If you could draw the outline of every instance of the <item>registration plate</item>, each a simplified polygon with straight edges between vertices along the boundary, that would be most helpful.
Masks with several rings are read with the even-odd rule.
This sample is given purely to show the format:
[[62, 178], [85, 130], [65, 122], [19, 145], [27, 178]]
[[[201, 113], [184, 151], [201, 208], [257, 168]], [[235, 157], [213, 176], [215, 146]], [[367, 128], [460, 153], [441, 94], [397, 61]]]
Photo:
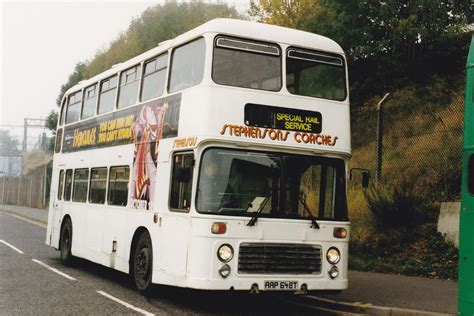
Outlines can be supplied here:
[[265, 281], [264, 284], [264, 289], [267, 290], [298, 290], [298, 281]]

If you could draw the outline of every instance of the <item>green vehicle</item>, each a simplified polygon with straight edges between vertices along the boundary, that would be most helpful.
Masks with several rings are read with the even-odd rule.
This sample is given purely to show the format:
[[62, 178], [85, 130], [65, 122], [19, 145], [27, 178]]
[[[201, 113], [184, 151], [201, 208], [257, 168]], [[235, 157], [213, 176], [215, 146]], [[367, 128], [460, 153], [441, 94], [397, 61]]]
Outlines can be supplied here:
[[458, 309], [460, 315], [474, 315], [474, 212], [474, 37], [473, 35], [467, 61], [466, 72], [465, 106], [464, 129], [463, 154], [462, 196], [460, 220], [459, 251], [459, 302]]

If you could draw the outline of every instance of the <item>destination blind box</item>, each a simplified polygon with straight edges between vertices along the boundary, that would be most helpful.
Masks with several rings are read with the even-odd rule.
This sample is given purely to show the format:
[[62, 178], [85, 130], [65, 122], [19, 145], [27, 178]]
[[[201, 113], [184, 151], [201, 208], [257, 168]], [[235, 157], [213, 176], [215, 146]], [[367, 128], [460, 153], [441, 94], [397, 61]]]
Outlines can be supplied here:
[[299, 110], [291, 109], [280, 107], [269, 106], [249, 103], [245, 105], [245, 124], [248, 126], [286, 130], [315, 133], [318, 134], [322, 132], [322, 115], [320, 112]]

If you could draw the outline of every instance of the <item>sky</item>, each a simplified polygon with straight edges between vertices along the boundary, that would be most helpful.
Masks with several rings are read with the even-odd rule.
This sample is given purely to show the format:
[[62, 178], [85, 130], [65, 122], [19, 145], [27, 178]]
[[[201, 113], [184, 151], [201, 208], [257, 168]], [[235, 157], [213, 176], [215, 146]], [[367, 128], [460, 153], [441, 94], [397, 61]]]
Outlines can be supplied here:
[[[0, 128], [7, 129], [14, 135], [22, 134], [22, 130], [4, 125], [22, 125], [24, 118], [45, 118], [52, 109], [57, 110], [56, 101], [61, 85], [65, 83], [72, 72], [76, 63], [93, 58], [98, 49], [107, 47], [121, 32], [126, 31], [132, 19], [139, 16], [147, 7], [164, 3], [166, 0], [144, 1], [52, 1], [10, 1], [0, 0], [0, 111]], [[244, 13], [248, 6], [249, 0], [220, 0], [236, 8], [239, 12]], [[218, 2], [219, 0], [206, 0], [206, 2]]]

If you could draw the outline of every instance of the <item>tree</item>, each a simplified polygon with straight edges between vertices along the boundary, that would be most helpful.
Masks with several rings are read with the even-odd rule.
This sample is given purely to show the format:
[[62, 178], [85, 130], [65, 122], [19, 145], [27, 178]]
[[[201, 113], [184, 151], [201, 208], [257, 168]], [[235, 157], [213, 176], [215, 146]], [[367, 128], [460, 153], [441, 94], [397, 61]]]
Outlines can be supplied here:
[[46, 119], [45, 126], [47, 129], [51, 131], [53, 135], [50, 139], [49, 143], [48, 150], [52, 152], [54, 149], [56, 130], [58, 122], [58, 114], [59, 113], [54, 110], [52, 110], [48, 115]]
[[283, 26], [291, 28], [306, 30], [307, 28], [306, 24], [308, 20], [312, 19], [317, 12], [322, 9], [319, 0], [259, 0], [257, 3], [256, 0], [251, 0], [248, 12], [250, 16], [257, 17], [261, 22]]
[[365, 100], [371, 96], [414, 82], [424, 84], [436, 74], [447, 76], [462, 71], [467, 53], [468, 35], [465, 31], [467, 24], [473, 21], [473, 7], [470, 0], [445, 1], [419, 0], [360, 1], [356, 0], [320, 0], [299, 10], [289, 21], [282, 16], [281, 7], [288, 9], [297, 7], [297, 1], [285, 0], [253, 0], [249, 13], [261, 21], [287, 26], [293, 25], [297, 28], [327, 36], [338, 42], [347, 54], [353, 91], [352, 100], [358, 102]]
[[54, 135], [56, 134], [56, 130], [58, 121], [58, 112], [54, 110], [51, 110], [46, 119], [45, 126], [48, 130], [50, 130], [53, 134]]
[[234, 8], [229, 7], [225, 4], [209, 4], [198, 1], [194, 1], [189, 3], [179, 3], [175, 1], [169, 1], [164, 4], [151, 7], [144, 11], [140, 17], [133, 20], [127, 30], [123, 33], [119, 34], [117, 38], [111, 43], [109, 48], [100, 50], [96, 54], [93, 59], [87, 62], [79, 62], [67, 82], [61, 88], [57, 101], [58, 107], [65, 91], [81, 80], [90, 78], [108, 69], [113, 65], [124, 61], [142, 53], [156, 46], [161, 42], [175, 37], [210, 20], [217, 18], [242, 18]]
[[82, 62], [80, 62], [75, 65], [74, 71], [69, 77], [67, 82], [61, 86], [60, 91], [60, 92], [57, 98], [56, 103], [58, 107], [61, 105], [61, 101], [66, 91], [75, 85], [80, 81], [84, 79], [84, 72], [86, 68], [86, 64]]
[[19, 154], [20, 151], [19, 151], [18, 147], [19, 143], [17, 139], [12, 138], [8, 131], [2, 130], [0, 130], [0, 155], [7, 155], [5, 156]]

